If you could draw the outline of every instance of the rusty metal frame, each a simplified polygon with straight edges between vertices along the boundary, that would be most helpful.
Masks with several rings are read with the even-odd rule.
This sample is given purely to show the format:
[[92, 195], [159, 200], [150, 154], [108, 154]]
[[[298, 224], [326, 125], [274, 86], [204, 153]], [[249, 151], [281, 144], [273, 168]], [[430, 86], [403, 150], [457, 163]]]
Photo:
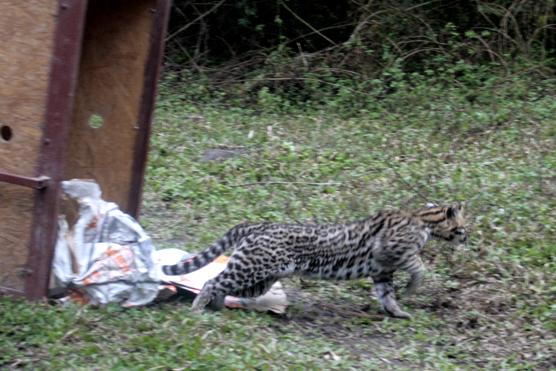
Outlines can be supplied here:
[[81, 49], [87, 4], [87, 0], [59, 0], [57, 22], [54, 37], [53, 55], [51, 61], [49, 82], [43, 135], [39, 163], [36, 171], [37, 177], [45, 176], [51, 179], [49, 186], [36, 190], [33, 222], [27, 264], [27, 274], [25, 278], [25, 296], [29, 299], [40, 299], [46, 295], [48, 288], [51, 266], [57, 234], [57, 220], [59, 207], [60, 185], [64, 171], [64, 163], [63, 159], [66, 151], [73, 109], [74, 95], [81, 53]]
[[16, 175], [0, 171], [0, 182], [4, 182], [25, 187], [36, 189], [42, 189], [47, 187], [51, 178], [47, 177], [48, 176], [30, 177]]
[[148, 147], [151, 129], [151, 124], [157, 92], [157, 82], [162, 61], [166, 31], [172, 0], [157, 0], [156, 4], [156, 8], [152, 9], [154, 16], [149, 45], [149, 49], [145, 71], [145, 76], [138, 120], [139, 134], [135, 143], [131, 185], [128, 201], [129, 208], [128, 212], [138, 219], [139, 217], [141, 198], [149, 146]]

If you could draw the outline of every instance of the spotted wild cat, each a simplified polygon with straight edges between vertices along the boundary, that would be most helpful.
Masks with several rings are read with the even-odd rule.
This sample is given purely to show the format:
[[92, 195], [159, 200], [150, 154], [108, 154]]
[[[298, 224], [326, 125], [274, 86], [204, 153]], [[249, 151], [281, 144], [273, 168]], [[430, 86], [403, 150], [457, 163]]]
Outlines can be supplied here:
[[231, 247], [235, 248], [224, 271], [204, 285], [203, 289], [193, 302], [193, 309], [200, 310], [208, 304], [218, 309], [222, 307], [226, 295], [253, 297], [263, 294], [280, 278], [297, 275], [328, 279], [355, 279], [369, 276], [373, 279], [377, 296], [384, 311], [393, 317], [410, 318], [409, 314], [401, 310], [396, 301], [393, 283], [393, 273], [400, 268], [411, 275], [406, 288], [407, 295], [414, 293], [422, 279], [425, 268], [418, 254], [429, 239], [438, 239], [456, 243], [464, 243], [467, 238], [463, 216], [463, 204], [442, 207], [435, 205], [414, 212], [402, 211], [382, 211], [366, 219], [344, 224], [329, 224], [325, 225], [264, 223], [258, 224], [240, 224], [232, 228], [220, 239], [208, 248], [194, 257], [175, 265], [163, 266], [165, 274], [174, 275], [189, 273], [206, 265]]

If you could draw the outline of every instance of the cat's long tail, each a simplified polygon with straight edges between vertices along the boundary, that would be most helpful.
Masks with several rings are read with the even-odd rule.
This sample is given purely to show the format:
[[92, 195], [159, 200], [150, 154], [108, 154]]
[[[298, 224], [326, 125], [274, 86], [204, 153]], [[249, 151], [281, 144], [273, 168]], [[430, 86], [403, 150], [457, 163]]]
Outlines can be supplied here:
[[189, 258], [174, 265], [166, 265], [161, 267], [165, 275], [180, 275], [189, 273], [199, 269], [210, 263], [240, 241], [245, 236], [253, 232], [253, 230], [260, 226], [243, 223], [236, 226], [229, 230], [225, 235], [203, 251], [193, 257]]

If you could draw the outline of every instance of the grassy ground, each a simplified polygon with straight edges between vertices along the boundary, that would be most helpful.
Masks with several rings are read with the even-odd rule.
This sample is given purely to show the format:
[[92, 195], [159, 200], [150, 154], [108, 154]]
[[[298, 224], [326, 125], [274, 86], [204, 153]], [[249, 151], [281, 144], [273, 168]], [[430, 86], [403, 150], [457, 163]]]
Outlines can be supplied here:
[[201, 249], [242, 220], [318, 221], [354, 220], [384, 207], [420, 207], [426, 200], [438, 202], [468, 201], [471, 241], [466, 247], [454, 250], [440, 243], [430, 243], [423, 254], [429, 271], [420, 294], [400, 301], [414, 316], [412, 321], [394, 320], [376, 315], [378, 307], [368, 280], [337, 282], [284, 280], [291, 304], [286, 316], [231, 310], [193, 314], [188, 299], [126, 310], [113, 306], [101, 309], [36, 305], [0, 299], [0, 368], [82, 369], [303, 369], [374, 369], [394, 366], [399, 369], [544, 369], [556, 366], [556, 102], [553, 81], [530, 82], [525, 75], [476, 88], [472, 98], [456, 84], [451, 88], [426, 82], [391, 95], [355, 117], [343, 115], [341, 105], [281, 112], [267, 99], [257, 111], [219, 105], [192, 106], [175, 94], [164, 93], [158, 105], [147, 177], [142, 223], [160, 247], [177, 247], [193, 251]]

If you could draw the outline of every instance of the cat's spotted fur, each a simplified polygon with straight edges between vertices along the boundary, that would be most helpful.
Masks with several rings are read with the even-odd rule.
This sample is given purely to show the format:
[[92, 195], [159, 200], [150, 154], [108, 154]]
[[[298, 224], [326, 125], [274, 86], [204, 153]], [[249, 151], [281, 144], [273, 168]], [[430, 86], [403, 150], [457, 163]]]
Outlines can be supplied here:
[[371, 276], [374, 282], [377, 296], [384, 311], [393, 317], [410, 318], [409, 314], [401, 310], [396, 301], [393, 283], [393, 273], [399, 269], [406, 271], [411, 275], [406, 291], [409, 295], [415, 291], [423, 278], [424, 266], [418, 254], [429, 239], [440, 239], [455, 243], [464, 243], [468, 237], [464, 225], [462, 204], [443, 207], [434, 205], [414, 212], [396, 211], [383, 211], [364, 220], [343, 224], [322, 225], [265, 223], [259, 224], [240, 224], [228, 231], [225, 236], [195, 257], [175, 265], [162, 267], [166, 274], [175, 275], [189, 273], [209, 263], [231, 247], [235, 248], [225, 270], [213, 279], [207, 282], [193, 304], [193, 309], [203, 309], [208, 303], [217, 308], [222, 308], [225, 295], [252, 297], [265, 293], [278, 279], [293, 275], [298, 275], [329, 279], [353, 279]]

